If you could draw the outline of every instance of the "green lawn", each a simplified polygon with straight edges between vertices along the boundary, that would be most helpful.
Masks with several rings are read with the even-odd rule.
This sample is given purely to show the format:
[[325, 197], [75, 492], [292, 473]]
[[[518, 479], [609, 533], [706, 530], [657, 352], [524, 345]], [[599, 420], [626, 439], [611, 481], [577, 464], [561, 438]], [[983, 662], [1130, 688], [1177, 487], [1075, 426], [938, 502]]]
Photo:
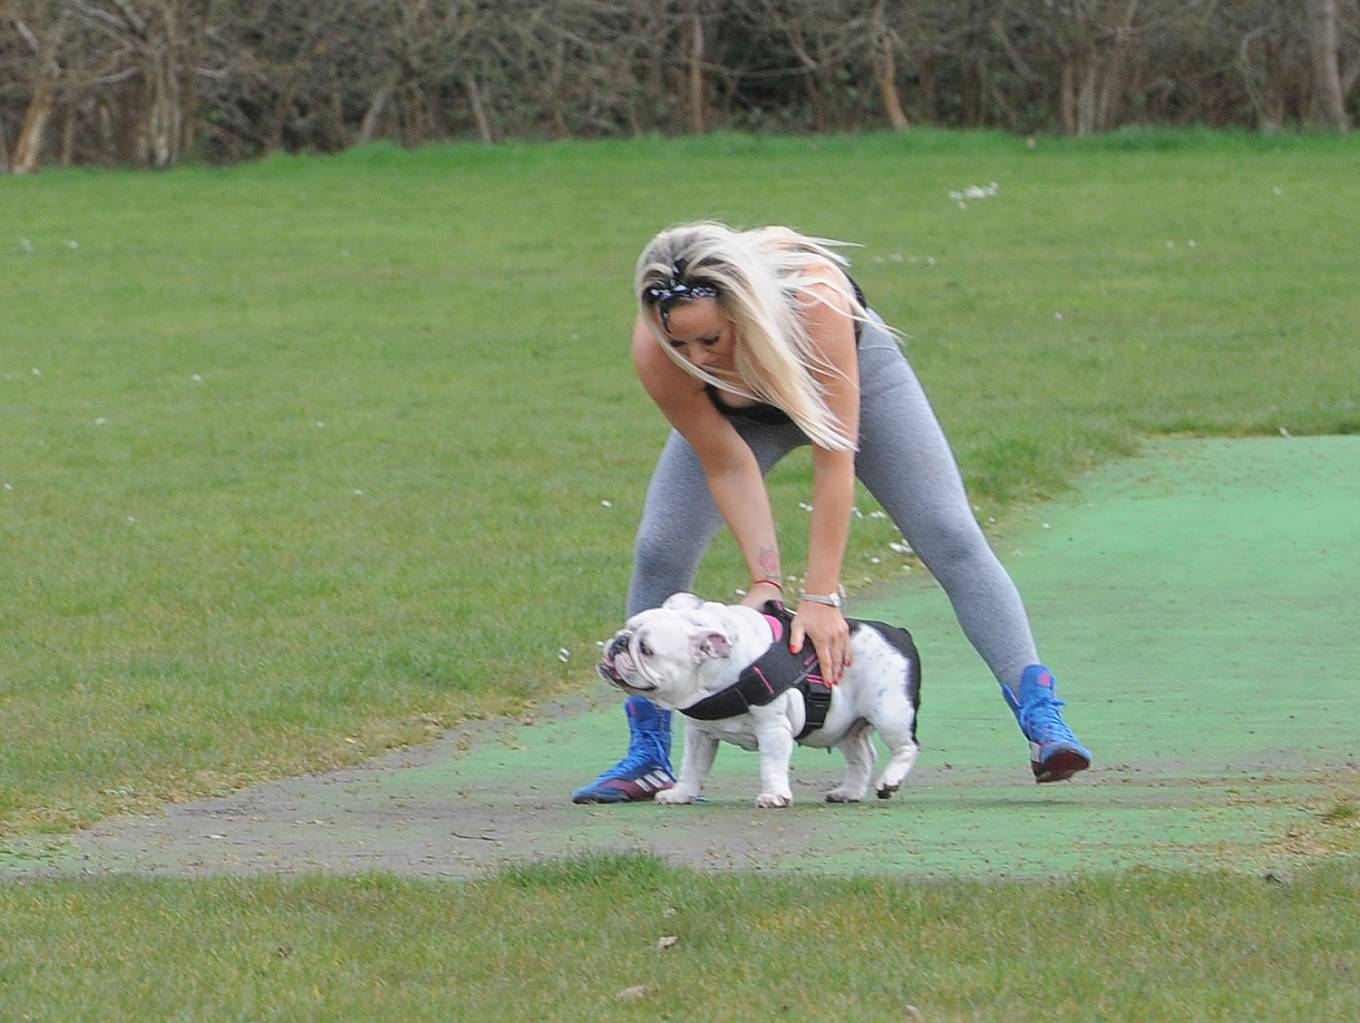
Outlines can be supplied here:
[[0, 1004], [8, 1021], [366, 1021], [767, 1021], [1029, 1021], [1038, 1018], [1151, 1023], [1280, 1019], [1348, 1023], [1360, 1016], [1360, 860], [1343, 861], [1298, 877], [1182, 876], [1148, 873], [1057, 884], [906, 882], [697, 874], [630, 857], [583, 860], [516, 870], [490, 881], [451, 885], [380, 877], [196, 882], [105, 881], [0, 885]]
[[[365, 758], [465, 719], [518, 709], [551, 693], [593, 686], [594, 641], [618, 626], [639, 504], [665, 426], [632, 379], [626, 356], [632, 260], [656, 229], [687, 218], [776, 223], [863, 243], [854, 270], [876, 308], [901, 329], [962, 462], [981, 520], [999, 522], [1153, 434], [1351, 433], [1360, 429], [1358, 139], [1131, 133], [1079, 142], [920, 132], [904, 137], [667, 140], [402, 151], [378, 146], [339, 157], [154, 174], [71, 171], [0, 181], [0, 816], [0, 835], [68, 831], [109, 815]], [[1360, 877], [1353, 857], [1280, 879], [1136, 872], [1055, 884], [698, 876], [630, 856], [525, 868], [465, 886], [369, 877], [156, 882], [131, 878], [0, 883], [0, 1020], [818, 1019], [1354, 1020], [1360, 1013]], [[806, 541], [807, 461], [795, 457], [772, 479], [787, 568], [798, 573]], [[698, 586], [718, 596], [745, 580], [727, 540], [706, 563]], [[849, 562], [877, 574], [867, 557], [894, 537], [887, 522], [856, 521]], [[995, 181], [1000, 194], [958, 206], [948, 193]], [[1350, 830], [1356, 802], [1342, 798], [1331, 813]]]
[[[277, 158], [257, 165], [153, 174], [71, 171], [0, 181], [0, 545], [0, 832], [63, 831], [120, 811], [360, 759], [392, 745], [417, 742], [458, 719], [513, 710], [554, 690], [593, 685], [594, 640], [617, 627], [641, 497], [665, 425], [634, 382], [626, 354], [632, 261], [646, 238], [665, 224], [707, 215], [745, 226], [774, 221], [862, 243], [854, 268], [876, 308], [901, 329], [955, 446], [983, 521], [1059, 490], [1078, 473], [1156, 433], [1352, 432], [1360, 427], [1356, 209], [1360, 139], [1132, 134], [1085, 143], [922, 132], [905, 137], [746, 138], [360, 151], [336, 158]], [[795, 456], [772, 484], [789, 570], [798, 572], [805, 545], [808, 462]], [[745, 578], [726, 540], [707, 562], [699, 587], [722, 595]], [[884, 520], [857, 523], [851, 559], [894, 538]], [[996, 181], [1000, 194], [959, 207], [948, 193]]]

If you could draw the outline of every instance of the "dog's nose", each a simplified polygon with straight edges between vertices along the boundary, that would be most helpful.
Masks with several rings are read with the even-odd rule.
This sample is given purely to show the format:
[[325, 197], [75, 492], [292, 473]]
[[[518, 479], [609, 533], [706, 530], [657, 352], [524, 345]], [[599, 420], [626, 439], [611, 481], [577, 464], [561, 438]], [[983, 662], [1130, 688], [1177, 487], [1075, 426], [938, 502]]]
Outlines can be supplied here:
[[629, 649], [629, 638], [628, 634], [620, 633], [614, 638], [609, 645], [606, 652], [608, 658], [612, 660], [621, 653], [626, 653]]

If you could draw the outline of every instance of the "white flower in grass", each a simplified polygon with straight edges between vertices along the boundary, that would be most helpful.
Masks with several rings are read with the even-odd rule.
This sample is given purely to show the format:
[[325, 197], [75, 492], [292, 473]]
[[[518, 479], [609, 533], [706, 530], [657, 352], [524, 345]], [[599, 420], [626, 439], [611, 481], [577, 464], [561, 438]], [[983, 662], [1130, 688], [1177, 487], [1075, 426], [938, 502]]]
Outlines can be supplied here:
[[888, 545], [889, 549], [900, 554], [908, 554], [912, 553], [911, 547], [905, 543], [890, 542]]
[[20, 241], [20, 248], [27, 254], [34, 254], [36, 251], [36, 247], [30, 239], [22, 238]]
[[931, 256], [932, 257], [927, 257], [927, 264], [930, 266], [935, 266], [937, 261], [936, 261], [935, 257]]
[[326, 424], [324, 421], [316, 421], [313, 425], [317, 428], [325, 428]]
[[192, 376], [192, 380], [197, 383], [203, 383], [204, 379], [202, 375], [195, 372]]
[[558, 650], [557, 654], [558, 658], [561, 662], [566, 663], [570, 660], [571, 653], [567, 648], [563, 647]]
[[1061, 312], [1055, 312], [1055, 321], [1062, 321], [1064, 318], [1064, 314]]
[[880, 264], [884, 263], [884, 258], [880, 255], [876, 255], [872, 257], [872, 261], [876, 264]]
[[106, 417], [100, 416], [95, 419], [95, 426], [102, 426], [106, 425], [108, 421]]
[[1282, 426], [1279, 429], [1279, 433], [1281, 437], [1288, 438], [1292, 438], [1292, 434], [1286, 427]]
[[5, 482], [3, 485], [3, 490], [8, 492], [13, 490], [13, 485], [9, 482]]
[[613, 507], [612, 502], [606, 499], [601, 501], [601, 507], [608, 509]]
[[1279, 196], [1283, 195], [1283, 191], [1281, 187], [1277, 185], [1278, 186], [1274, 186], [1272, 190], [1274, 195]]
[[874, 556], [869, 559], [872, 564], [877, 565], [881, 563], [881, 559], [876, 556]]
[[42, 376], [42, 369], [34, 367], [31, 372], [33, 376], [38, 377]]
[[1193, 239], [1189, 239], [1187, 242], [1188, 247], [1192, 248], [1196, 248], [1196, 241]]
[[874, 519], [887, 519], [887, 513], [881, 510], [876, 510], [870, 513], [869, 518]]
[[67, 248], [73, 251], [79, 249], [79, 243], [75, 240], [71, 240], [67, 239], [65, 243]]
[[734, 594], [738, 596], [743, 596], [747, 595], [747, 591], [737, 586], [734, 590]]
[[892, 262], [899, 263], [903, 262], [904, 258], [902, 254], [892, 254], [890, 258]]
[[134, 516], [129, 516], [125, 517], [128, 524], [135, 524], [137, 520]]
[[353, 488], [352, 493], [356, 496], [364, 496], [364, 490], [357, 488]]
[[805, 502], [800, 501], [799, 504], [800, 509], [808, 512], [812, 512], [814, 510], [814, 506]]

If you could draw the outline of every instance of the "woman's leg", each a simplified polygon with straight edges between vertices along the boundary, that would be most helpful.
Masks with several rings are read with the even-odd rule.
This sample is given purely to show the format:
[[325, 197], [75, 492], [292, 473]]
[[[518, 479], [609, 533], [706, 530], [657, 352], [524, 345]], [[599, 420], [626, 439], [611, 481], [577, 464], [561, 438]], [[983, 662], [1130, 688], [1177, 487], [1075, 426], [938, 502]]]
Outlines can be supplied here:
[[[651, 480], [636, 541], [633, 569], [628, 591], [626, 616], [658, 606], [673, 593], [690, 589], [703, 557], [724, 522], [711, 496], [702, 467], [690, 444], [672, 430]], [[630, 727], [630, 747], [622, 759], [589, 784], [573, 792], [573, 801], [580, 803], [620, 802], [649, 799], [673, 784], [674, 773], [670, 764], [670, 714], [641, 697], [632, 697], [624, 704]], [[734, 418], [733, 424], [754, 452], [763, 475], [792, 448], [807, 441], [792, 425], [778, 426]]]
[[1032, 746], [1032, 763], [1040, 781], [1059, 780], [1089, 765], [1089, 755], [1061, 721], [1053, 695], [1052, 675], [1040, 664], [1027, 613], [1015, 585], [992, 550], [973, 515], [956, 462], [924, 391], [893, 337], [879, 327], [865, 330], [860, 352], [862, 386], [860, 443], [856, 472], [899, 527], [907, 541], [948, 594], [963, 631], [993, 673]]

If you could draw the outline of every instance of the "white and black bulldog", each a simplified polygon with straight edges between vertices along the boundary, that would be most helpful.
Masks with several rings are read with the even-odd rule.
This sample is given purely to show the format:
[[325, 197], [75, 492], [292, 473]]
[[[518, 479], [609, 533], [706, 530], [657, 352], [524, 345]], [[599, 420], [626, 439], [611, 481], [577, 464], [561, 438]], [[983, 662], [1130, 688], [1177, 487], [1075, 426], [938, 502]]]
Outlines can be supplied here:
[[842, 751], [847, 769], [841, 784], [826, 794], [828, 802], [857, 802], [864, 797], [876, 758], [869, 728], [876, 729], [892, 755], [875, 783], [878, 798], [889, 798], [911, 769], [919, 751], [915, 728], [920, 689], [919, 657], [908, 632], [882, 623], [851, 620], [852, 663], [835, 687], [822, 681], [810, 640], [799, 655], [788, 652], [789, 613], [780, 604], [766, 603], [764, 610], [705, 601], [690, 593], [677, 593], [660, 607], [638, 613], [607, 644], [597, 670], [608, 683], [687, 716], [684, 757], [677, 785], [656, 794], [656, 803], [694, 803], [711, 771], [720, 739], [760, 753], [761, 787], [755, 806], [766, 808], [792, 805], [789, 770], [794, 743]]

